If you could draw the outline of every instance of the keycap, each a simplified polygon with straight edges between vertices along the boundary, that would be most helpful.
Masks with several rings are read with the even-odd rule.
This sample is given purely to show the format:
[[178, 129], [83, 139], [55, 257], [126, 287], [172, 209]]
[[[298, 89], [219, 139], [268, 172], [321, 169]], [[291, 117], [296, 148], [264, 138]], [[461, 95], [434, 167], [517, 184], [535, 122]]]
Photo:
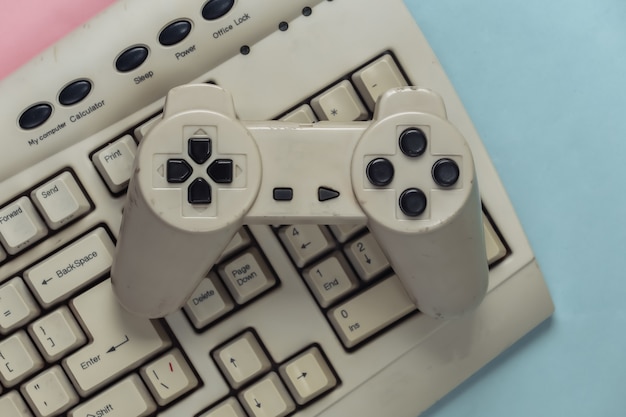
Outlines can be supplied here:
[[298, 404], [303, 405], [336, 386], [337, 380], [328, 363], [317, 347], [312, 347], [279, 367], [280, 374], [285, 382], [287, 387]]
[[79, 398], [71, 384], [59, 365], [57, 365], [41, 373], [22, 386], [21, 390], [27, 402], [36, 413], [41, 417], [56, 416], [79, 402]]
[[141, 417], [151, 415], [156, 409], [156, 405], [139, 376], [134, 373], [119, 382], [68, 412], [68, 417], [94, 417], [98, 416], [107, 417]]
[[19, 393], [15, 391], [12, 391], [0, 396], [0, 416], [15, 417], [33, 417], [33, 415]]
[[506, 254], [507, 250], [494, 228], [489, 219], [483, 214], [483, 223], [485, 239], [487, 257], [489, 265], [503, 258]]
[[352, 270], [342, 254], [337, 251], [321, 261], [315, 264], [303, 271], [303, 277], [319, 303], [323, 307], [327, 307], [334, 301], [356, 289], [358, 285], [358, 281]]
[[360, 93], [369, 109], [373, 111], [377, 100], [382, 94], [391, 89], [408, 85], [406, 80], [393, 59], [389, 54], [382, 57], [354, 73], [352, 77], [354, 84]]
[[128, 370], [136, 367], [152, 355], [169, 347], [171, 342], [158, 322], [135, 316], [120, 307], [113, 293], [110, 278], [71, 300], [71, 306], [83, 328], [88, 330], [90, 337], [90, 343], [68, 357], [63, 361], [63, 365], [81, 396], [91, 393]]
[[61, 300], [68, 298], [72, 293], [107, 273], [112, 264], [114, 249], [114, 244], [104, 228], [100, 227], [24, 272], [24, 278], [43, 307], [48, 307]]
[[28, 197], [21, 197], [21, 198], [6, 206], [0, 210], [0, 241], [9, 254], [15, 254], [36, 242], [47, 235], [47, 228], [37, 213], [32, 203]]
[[178, 349], [174, 349], [151, 363], [141, 368], [140, 374], [159, 405], [166, 405], [198, 385], [198, 381], [189, 365]]
[[387, 259], [374, 237], [369, 232], [360, 238], [350, 243], [344, 247], [344, 252], [356, 271], [360, 278], [366, 281], [370, 280], [378, 276], [390, 267], [389, 263]]
[[254, 417], [282, 417], [291, 413], [295, 408], [295, 404], [281, 381], [276, 373], [272, 372], [265, 377], [240, 393], [239, 398], [248, 414]]
[[31, 323], [28, 328], [29, 333], [35, 342], [40, 351], [48, 362], [52, 362], [57, 360], [86, 343], [87, 339], [80, 327], [67, 307], [64, 306]]
[[241, 228], [233, 237], [216, 262], [219, 263], [233, 254], [238, 251], [250, 245], [251, 243], [251, 238], [249, 234], [245, 228]]
[[289, 122], [307, 124], [314, 123], [318, 121], [318, 119], [315, 115], [311, 107], [307, 104], [304, 104], [293, 110], [281, 118], [282, 121]]
[[234, 302], [214, 272], [210, 272], [208, 277], [204, 278], [193, 292], [185, 305], [184, 310], [192, 323], [197, 329], [203, 328], [234, 308]]
[[239, 304], [243, 304], [274, 286], [276, 282], [276, 278], [258, 250], [254, 247], [227, 262], [219, 266], [218, 270], [231, 294], [235, 301]]
[[14, 329], [25, 324], [39, 314], [40, 310], [32, 296], [21, 278], [17, 277], [0, 286], [0, 334], [7, 334]]
[[229, 383], [234, 388], [238, 388], [255, 377], [269, 370], [271, 366], [271, 363], [254, 334], [248, 331], [243, 334], [234, 340], [214, 351], [212, 355], [218, 366], [221, 369]]
[[92, 161], [100, 173], [111, 192], [116, 193], [123, 191], [126, 187], [131, 176], [134, 161], [137, 150], [137, 146], [133, 139], [130, 135], [126, 135], [92, 155]]
[[247, 416], [236, 399], [231, 397], [226, 400], [217, 406], [213, 408], [205, 413], [202, 414], [198, 417], [247, 417]]
[[0, 264], [3, 261], [7, 258], [7, 254], [6, 253], [0, 245]]
[[392, 276], [377, 284], [347, 301], [330, 310], [327, 315], [331, 323], [335, 329], [344, 345], [349, 348], [354, 346], [416, 309], [416, 307], [407, 294], [399, 279], [396, 275]]
[[38, 370], [43, 366], [43, 361], [41, 357], [25, 331], [20, 331], [0, 341], [0, 382], [6, 387], [11, 387], [18, 383]]
[[365, 228], [365, 225], [357, 224], [341, 224], [337, 225], [330, 225], [329, 227], [331, 231], [335, 237], [339, 242], [344, 243]]
[[291, 225], [279, 230], [279, 235], [282, 241], [295, 264], [299, 267], [303, 267], [312, 260], [332, 249], [334, 245], [332, 238], [326, 227], [312, 224], [306, 224], [302, 225]]
[[368, 112], [358, 96], [350, 81], [345, 80], [325, 91], [318, 96], [311, 100], [311, 106], [320, 120], [339, 121], [349, 121], [366, 120], [368, 117]]
[[90, 205], [88, 200], [71, 173], [67, 172], [63, 173], [31, 192], [31, 197], [33, 201], [42, 214], [45, 221], [50, 228], [56, 230], [90, 210]]

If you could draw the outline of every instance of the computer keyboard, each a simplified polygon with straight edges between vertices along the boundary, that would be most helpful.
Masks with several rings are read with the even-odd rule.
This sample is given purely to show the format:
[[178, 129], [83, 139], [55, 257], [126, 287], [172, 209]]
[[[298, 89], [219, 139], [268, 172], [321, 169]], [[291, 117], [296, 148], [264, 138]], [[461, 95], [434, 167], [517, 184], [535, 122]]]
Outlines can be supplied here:
[[[465, 110], [415, 22], [400, 1], [316, 0], [299, 1], [192, 0], [182, 3], [159, 1], [126, 1], [118, 3], [0, 83], [0, 120], [3, 147], [0, 157], [0, 416], [173, 416], [220, 417], [384, 415], [416, 417], [548, 317], [554, 308], [535, 258], [500, 180]], [[412, 85], [428, 88], [442, 95], [449, 119], [464, 135], [474, 155], [483, 209], [483, 226], [490, 271], [488, 296], [474, 312], [456, 320], [435, 320], [417, 310], [366, 225], [253, 225], [242, 228], [182, 310], [158, 321], [137, 317], [120, 308], [113, 294], [109, 275], [137, 145], [160, 116], [167, 90], [188, 82], [214, 83], [232, 92], [239, 117], [246, 120], [278, 119], [298, 122], [370, 120], [377, 98], [390, 88]]]

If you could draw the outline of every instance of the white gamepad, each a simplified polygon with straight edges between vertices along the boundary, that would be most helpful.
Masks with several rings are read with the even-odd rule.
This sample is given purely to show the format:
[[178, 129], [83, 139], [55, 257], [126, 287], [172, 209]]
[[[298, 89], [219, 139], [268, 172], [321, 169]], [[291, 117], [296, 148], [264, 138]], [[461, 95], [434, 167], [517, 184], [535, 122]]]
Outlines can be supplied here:
[[411, 87], [390, 90], [379, 99], [372, 122], [298, 124], [278, 121], [244, 122], [238, 120], [230, 94], [219, 87], [207, 84], [179, 86], [168, 93], [163, 119], [154, 126], [140, 144], [129, 189], [112, 274], [114, 290], [121, 304], [132, 313], [153, 318], [165, 316], [181, 307], [243, 224], [281, 224], [304, 223], [327, 224], [366, 222], [420, 311], [438, 319], [458, 316], [476, 307], [485, 295], [488, 283], [488, 269], [481, 217], [481, 205], [471, 152], [462, 135], [447, 119], [443, 100], [430, 90]]

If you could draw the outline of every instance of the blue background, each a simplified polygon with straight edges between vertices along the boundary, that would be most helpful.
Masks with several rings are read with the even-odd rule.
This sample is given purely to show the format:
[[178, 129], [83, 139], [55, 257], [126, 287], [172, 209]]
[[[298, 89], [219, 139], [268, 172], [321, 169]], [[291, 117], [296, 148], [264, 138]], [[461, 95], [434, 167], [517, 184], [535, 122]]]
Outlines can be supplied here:
[[498, 170], [542, 268], [556, 306], [554, 316], [425, 413], [425, 417], [625, 416], [626, 410], [626, 225], [626, 3], [622, 0], [519, 0], [404, 0], [458, 91]]

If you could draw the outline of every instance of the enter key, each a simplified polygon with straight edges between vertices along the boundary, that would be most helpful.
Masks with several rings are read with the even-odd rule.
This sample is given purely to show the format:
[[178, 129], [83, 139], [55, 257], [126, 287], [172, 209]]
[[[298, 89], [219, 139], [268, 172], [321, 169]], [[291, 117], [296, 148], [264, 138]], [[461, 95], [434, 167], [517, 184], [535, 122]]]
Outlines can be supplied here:
[[119, 306], [112, 289], [110, 278], [74, 299], [71, 304], [72, 308], [83, 327], [90, 335], [90, 343], [64, 360], [63, 365], [81, 395], [87, 395], [120, 375], [136, 368], [156, 353], [169, 347], [171, 343], [164, 330], [158, 322], [132, 315]]

